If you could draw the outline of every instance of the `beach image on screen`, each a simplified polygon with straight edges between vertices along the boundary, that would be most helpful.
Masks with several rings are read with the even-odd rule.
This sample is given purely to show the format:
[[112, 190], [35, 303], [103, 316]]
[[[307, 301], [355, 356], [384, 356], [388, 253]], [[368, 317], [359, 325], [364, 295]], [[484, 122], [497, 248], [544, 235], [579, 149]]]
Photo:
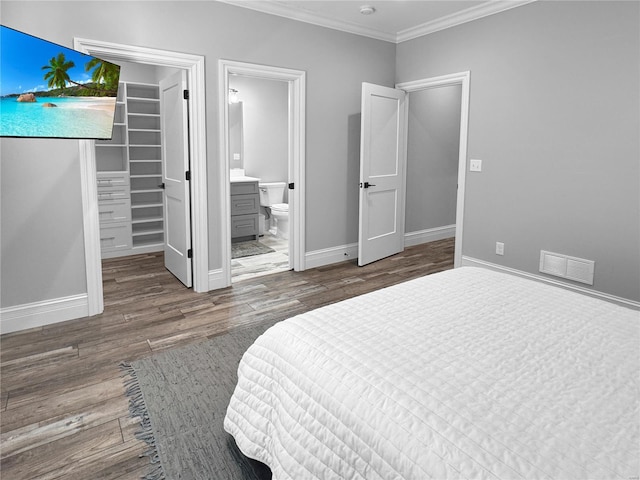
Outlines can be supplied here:
[[30, 137], [96, 139], [110, 139], [112, 134], [120, 70], [120, 66], [2, 25], [0, 29], [0, 137]]

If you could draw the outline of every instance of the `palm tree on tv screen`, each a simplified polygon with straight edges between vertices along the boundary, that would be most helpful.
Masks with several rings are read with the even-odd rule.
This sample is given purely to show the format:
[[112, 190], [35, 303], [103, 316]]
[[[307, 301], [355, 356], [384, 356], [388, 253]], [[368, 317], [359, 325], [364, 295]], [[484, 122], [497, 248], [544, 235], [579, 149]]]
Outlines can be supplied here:
[[85, 71], [89, 71], [93, 68], [92, 77], [93, 86], [92, 87], [76, 82], [69, 77], [67, 71], [75, 66], [74, 62], [66, 59], [64, 53], [59, 53], [56, 57], [52, 57], [48, 64], [41, 68], [48, 71], [44, 76], [44, 80], [48, 81], [48, 86], [50, 89], [59, 88], [64, 92], [66, 87], [69, 83], [73, 84], [81, 88], [81, 90], [71, 94], [78, 95], [95, 94], [114, 96], [117, 92], [119, 73], [119, 66], [94, 58], [85, 64]]
[[49, 70], [44, 76], [44, 80], [48, 80], [48, 88], [60, 88], [64, 91], [68, 81], [73, 83], [66, 71], [75, 66], [74, 62], [66, 60], [64, 53], [59, 53], [57, 57], [52, 57], [48, 64], [42, 67], [43, 70]]
[[115, 94], [118, 86], [119, 72], [119, 68], [117, 65], [105, 62], [97, 58], [93, 58], [85, 64], [85, 71], [89, 71], [93, 68], [92, 77], [92, 81], [96, 85], [102, 85], [107, 92]]

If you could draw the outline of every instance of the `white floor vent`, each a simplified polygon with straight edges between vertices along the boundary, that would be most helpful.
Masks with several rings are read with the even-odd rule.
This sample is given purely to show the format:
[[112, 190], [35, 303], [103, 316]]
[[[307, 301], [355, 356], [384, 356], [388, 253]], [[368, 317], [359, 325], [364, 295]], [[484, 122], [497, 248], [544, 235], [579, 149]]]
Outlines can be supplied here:
[[589, 285], [593, 285], [595, 262], [591, 260], [582, 259], [561, 254], [545, 251], [541, 251], [539, 270], [540, 272], [584, 283]]

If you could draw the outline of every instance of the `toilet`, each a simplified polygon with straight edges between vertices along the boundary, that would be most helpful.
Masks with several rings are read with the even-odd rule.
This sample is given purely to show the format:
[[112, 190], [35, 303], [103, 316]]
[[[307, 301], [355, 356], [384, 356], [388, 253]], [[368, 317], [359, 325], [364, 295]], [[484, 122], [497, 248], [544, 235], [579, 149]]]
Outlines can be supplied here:
[[269, 183], [259, 183], [260, 205], [266, 208], [271, 218], [270, 219], [269, 229], [277, 238], [288, 239], [289, 229], [289, 207], [287, 203], [283, 203], [286, 184], [285, 182], [273, 182]]

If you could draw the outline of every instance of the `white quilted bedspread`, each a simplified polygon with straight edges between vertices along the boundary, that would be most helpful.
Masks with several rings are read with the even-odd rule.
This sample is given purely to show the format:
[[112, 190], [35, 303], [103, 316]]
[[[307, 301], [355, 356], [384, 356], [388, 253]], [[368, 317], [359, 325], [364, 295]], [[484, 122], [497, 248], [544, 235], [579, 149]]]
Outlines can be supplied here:
[[400, 284], [303, 314], [273, 326], [248, 349], [238, 368], [239, 381], [229, 405], [224, 425], [244, 454], [271, 466], [274, 480], [341, 479], [595, 479], [637, 479], [639, 474], [640, 313], [555, 287], [483, 269], [464, 267]]

